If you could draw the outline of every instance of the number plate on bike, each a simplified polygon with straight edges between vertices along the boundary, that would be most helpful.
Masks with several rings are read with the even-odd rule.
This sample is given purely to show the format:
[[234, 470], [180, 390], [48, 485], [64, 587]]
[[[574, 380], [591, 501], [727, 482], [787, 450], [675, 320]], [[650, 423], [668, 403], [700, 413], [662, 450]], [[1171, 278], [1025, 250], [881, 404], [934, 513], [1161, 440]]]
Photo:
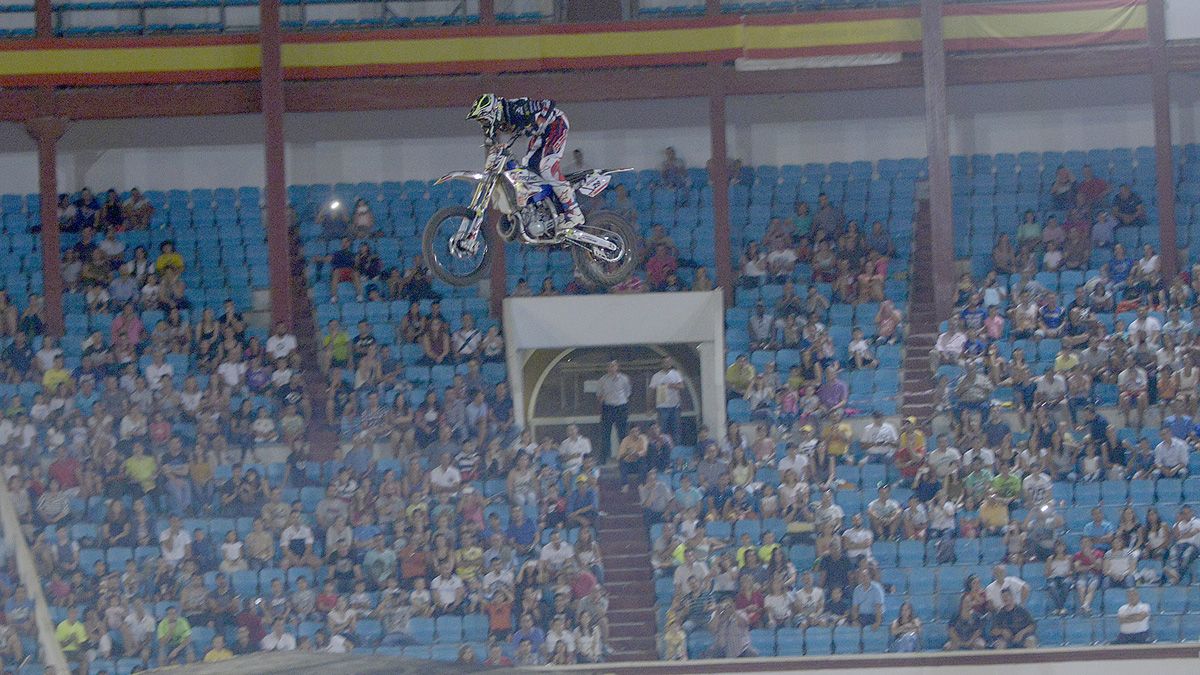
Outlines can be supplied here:
[[583, 181], [578, 190], [586, 197], [594, 197], [606, 188], [609, 184], [611, 180], [611, 175], [594, 172]]

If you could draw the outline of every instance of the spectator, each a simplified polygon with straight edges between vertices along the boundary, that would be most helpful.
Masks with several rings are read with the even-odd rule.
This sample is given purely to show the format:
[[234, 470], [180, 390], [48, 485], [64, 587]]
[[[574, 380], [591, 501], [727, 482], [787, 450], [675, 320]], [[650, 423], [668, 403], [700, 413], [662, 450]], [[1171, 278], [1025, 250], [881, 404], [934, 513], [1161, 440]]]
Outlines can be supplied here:
[[1009, 589], [1004, 589], [1001, 594], [1001, 605], [995, 612], [991, 630], [993, 641], [992, 646], [997, 649], [1016, 648], [1037, 648], [1036, 624], [1028, 610], [1015, 602], [1013, 591]]
[[885, 594], [882, 585], [872, 579], [868, 573], [861, 571], [857, 573], [857, 584], [854, 588], [851, 606], [851, 619], [853, 623], [875, 631], [881, 627], [884, 610]]
[[680, 410], [682, 401], [680, 392], [684, 389], [684, 379], [670, 358], [664, 358], [660, 369], [652, 375], [648, 386], [654, 393], [659, 426], [673, 439], [682, 439], [681, 428]]
[[1182, 478], [1188, 476], [1189, 453], [1190, 447], [1186, 441], [1173, 435], [1172, 429], [1168, 426], [1163, 426], [1160, 430], [1160, 441], [1154, 450], [1154, 470], [1156, 476]]
[[1006, 591], [1012, 594], [1014, 599], [1022, 605], [1027, 601], [1031, 590], [1028, 584], [1019, 577], [1008, 575], [1006, 567], [1002, 565], [995, 565], [993, 569], [994, 580], [986, 586], [985, 591], [988, 605], [991, 611], [998, 611], [1005, 605], [1001, 594]]
[[176, 607], [172, 605], [168, 607], [166, 615], [158, 625], [157, 634], [161, 662], [165, 664], [186, 663], [194, 663], [195, 657], [191, 642], [192, 629], [187, 619], [179, 616]]
[[664, 161], [661, 168], [662, 178], [662, 182], [666, 186], [677, 190], [686, 187], [688, 182], [687, 175], [687, 171], [684, 162], [678, 157], [674, 147], [667, 147], [664, 151]]
[[295, 651], [297, 648], [296, 639], [291, 633], [287, 632], [284, 619], [282, 617], [273, 619], [271, 631], [262, 638], [259, 644], [261, 650], [266, 652], [277, 651]]
[[69, 663], [79, 663], [84, 656], [84, 651], [89, 641], [89, 637], [83, 623], [79, 619], [77, 607], [72, 606], [68, 608], [66, 618], [59, 622], [55, 630], [55, 636], [65, 656]]
[[348, 233], [350, 238], [359, 240], [369, 238], [376, 235], [375, 220], [372, 210], [368, 202], [362, 198], [357, 198], [354, 207], [350, 222]]
[[1151, 608], [1148, 604], [1142, 601], [1137, 588], [1127, 588], [1126, 593], [1126, 602], [1118, 609], [1117, 613], [1119, 628], [1114, 644], [1145, 644], [1153, 641], [1150, 629]]
[[1114, 214], [1120, 226], [1135, 227], [1141, 227], [1147, 225], [1145, 208], [1142, 199], [1137, 193], [1133, 192], [1129, 184], [1122, 184], [1112, 202]]
[[818, 237], [825, 238], [835, 238], [841, 235], [845, 222], [845, 216], [841, 209], [834, 205], [825, 193], [819, 193], [818, 198], [818, 206], [817, 211], [813, 218], [813, 228]]
[[1164, 568], [1164, 573], [1168, 581], [1172, 584], [1177, 584], [1193, 562], [1200, 556], [1200, 517], [1196, 517], [1190, 505], [1183, 505], [1178, 512], [1176, 520], [1171, 529], [1171, 539], [1174, 543], [1169, 548], [1168, 555]]
[[129, 197], [124, 202], [121, 207], [124, 220], [124, 228], [128, 230], [144, 230], [148, 228], [155, 210], [154, 206], [148, 201], [138, 188], [134, 187], [130, 191]]
[[330, 254], [326, 259], [331, 269], [330, 302], [334, 303], [338, 302], [338, 287], [340, 283], [350, 283], [354, 286], [358, 303], [364, 301], [364, 286], [356, 265], [356, 258], [352, 246], [352, 238], [343, 236], [339, 249]]

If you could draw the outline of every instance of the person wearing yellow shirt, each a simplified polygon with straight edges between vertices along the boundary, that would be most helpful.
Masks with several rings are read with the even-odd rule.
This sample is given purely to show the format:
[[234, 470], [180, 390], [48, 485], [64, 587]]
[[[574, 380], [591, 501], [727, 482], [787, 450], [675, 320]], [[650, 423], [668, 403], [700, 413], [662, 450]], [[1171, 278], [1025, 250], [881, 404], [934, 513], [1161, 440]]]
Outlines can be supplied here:
[[143, 494], [152, 492], [157, 484], [158, 470], [157, 462], [153, 456], [147, 455], [141, 442], [134, 442], [131, 456], [124, 463], [125, 474], [129, 481], [141, 488]]
[[66, 618], [58, 624], [55, 630], [55, 636], [60, 645], [67, 660], [73, 662], [78, 661], [88, 642], [88, 634], [84, 625], [78, 618], [78, 608], [70, 607]]
[[219, 633], [213, 636], [211, 647], [208, 652], [207, 651], [202, 660], [207, 663], [211, 663], [225, 661], [232, 659], [235, 655], [225, 645], [225, 641], [224, 636]]
[[1059, 352], [1054, 361], [1054, 370], [1059, 373], [1063, 373], [1073, 370], [1079, 363], [1079, 358], [1076, 352], [1070, 349], [1066, 349]]
[[160, 276], [165, 276], [168, 272], [178, 273], [182, 272], [184, 268], [184, 262], [182, 257], [175, 249], [173, 242], [169, 241], [164, 241], [160, 247], [160, 253], [155, 262], [155, 267]]
[[323, 348], [322, 356], [326, 366], [346, 367], [349, 363], [351, 339], [348, 333], [340, 327], [340, 323], [336, 320], [329, 320], [327, 333], [322, 342]]
[[750, 363], [747, 354], [740, 354], [728, 368], [725, 375], [727, 394], [728, 398], [738, 398], [743, 397], [756, 375], [756, 368]]
[[736, 561], [739, 568], [745, 567], [747, 554], [751, 552], [757, 552], [757, 548], [753, 543], [751, 538], [748, 533], [743, 532], [740, 538], [740, 545], [736, 552]]
[[63, 357], [61, 355], [54, 358], [52, 367], [46, 370], [43, 375], [42, 384], [47, 393], [54, 394], [60, 386], [71, 381], [71, 375], [69, 371], [65, 369]]
[[782, 547], [776, 541], [776, 533], [772, 530], [764, 530], [762, 535], [763, 539], [763, 543], [758, 549], [758, 555], [763, 564], [768, 564], [773, 556], [775, 551]]
[[187, 619], [179, 616], [177, 607], [170, 605], [167, 610], [166, 616], [159, 624], [157, 630], [157, 636], [159, 644], [159, 666], [177, 663], [190, 663], [194, 661], [194, 654], [191, 644], [191, 637], [192, 629]]
[[842, 461], [848, 455], [853, 437], [853, 430], [849, 423], [844, 421], [844, 415], [842, 409], [834, 409], [829, 412], [830, 422], [821, 430], [821, 440], [825, 443], [828, 454], [832, 462]]

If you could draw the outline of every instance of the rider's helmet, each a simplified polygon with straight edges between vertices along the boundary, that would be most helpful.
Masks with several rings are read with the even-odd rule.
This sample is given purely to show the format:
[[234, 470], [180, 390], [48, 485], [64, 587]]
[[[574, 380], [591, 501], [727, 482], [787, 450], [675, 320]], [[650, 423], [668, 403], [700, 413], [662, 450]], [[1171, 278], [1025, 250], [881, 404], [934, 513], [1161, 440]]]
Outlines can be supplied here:
[[492, 93], [485, 93], [474, 102], [466, 119], [478, 121], [482, 126], [496, 126], [502, 122], [503, 114], [503, 100]]

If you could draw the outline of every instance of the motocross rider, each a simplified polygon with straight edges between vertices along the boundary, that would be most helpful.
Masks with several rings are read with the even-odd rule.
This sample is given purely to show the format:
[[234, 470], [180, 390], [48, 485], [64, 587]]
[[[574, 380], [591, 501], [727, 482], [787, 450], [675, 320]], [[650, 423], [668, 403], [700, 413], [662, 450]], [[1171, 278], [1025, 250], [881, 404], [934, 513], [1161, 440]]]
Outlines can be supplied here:
[[584, 216], [575, 198], [574, 189], [563, 177], [560, 165], [569, 128], [568, 118], [550, 99], [538, 100], [526, 98], [506, 99], [487, 92], [475, 101], [467, 118], [478, 121], [486, 130], [499, 129], [508, 133], [527, 133], [531, 138], [527, 153], [522, 162], [527, 169], [540, 175], [552, 189], [562, 206], [566, 217], [564, 227], [569, 228], [584, 224]]

